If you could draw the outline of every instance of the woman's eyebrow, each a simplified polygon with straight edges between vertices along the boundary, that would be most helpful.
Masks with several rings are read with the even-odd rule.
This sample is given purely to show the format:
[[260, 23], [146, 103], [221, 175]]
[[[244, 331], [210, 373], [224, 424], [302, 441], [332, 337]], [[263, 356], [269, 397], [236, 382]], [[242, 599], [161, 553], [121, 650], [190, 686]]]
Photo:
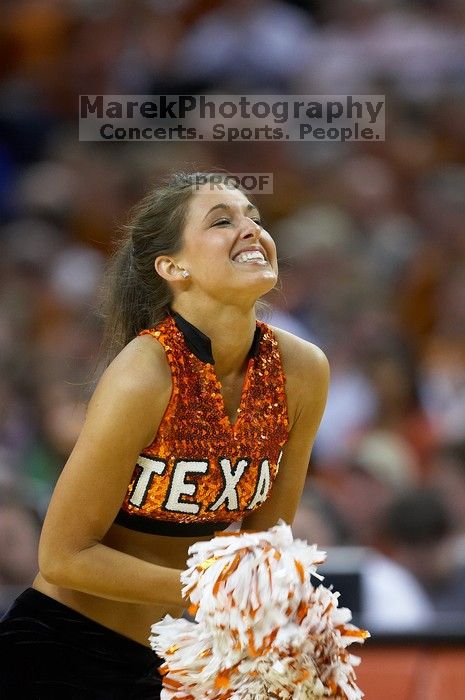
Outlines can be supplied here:
[[[211, 208], [207, 213], [204, 218], [204, 220], [214, 211], [218, 209], [223, 209], [230, 212], [232, 211], [232, 208], [227, 204], [223, 203], [219, 203]], [[248, 212], [249, 211], [254, 210], [259, 211], [257, 207], [254, 205], [250, 203], [249, 203], [244, 207], [244, 211]]]

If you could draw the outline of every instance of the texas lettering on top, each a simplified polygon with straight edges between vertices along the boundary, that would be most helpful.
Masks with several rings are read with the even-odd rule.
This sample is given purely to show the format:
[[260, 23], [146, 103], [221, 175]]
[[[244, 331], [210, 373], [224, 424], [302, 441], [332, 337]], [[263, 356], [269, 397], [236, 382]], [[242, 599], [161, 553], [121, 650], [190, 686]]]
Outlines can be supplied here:
[[[211, 495], [216, 497], [213, 502], [208, 504], [197, 501], [196, 496], [200, 475], [205, 475], [206, 480], [212, 470], [208, 460], [176, 460], [171, 471], [171, 477], [162, 487], [165, 493], [161, 507], [165, 514], [173, 513], [198, 515], [201, 510], [205, 512], [216, 512], [222, 505], [231, 514], [245, 509], [251, 510], [257, 507], [266, 500], [271, 484], [270, 464], [268, 459], [261, 460], [258, 465], [256, 478], [250, 480], [251, 485], [256, 482], [249, 502], [241, 507], [238, 488], [241, 479], [252, 461], [248, 458], [241, 458], [233, 465], [228, 458], [219, 458], [218, 463], [224, 481], [220, 493]], [[157, 478], [164, 475], [168, 466], [165, 460], [141, 456], [136, 463], [140, 470], [133, 483], [132, 492], [128, 502], [143, 511], [149, 494]], [[274, 476], [278, 470], [282, 451], [278, 458]]]
[[[140, 334], [150, 334], [163, 345], [172, 375], [172, 393], [155, 438], [139, 455], [116, 522], [135, 529], [143, 529], [143, 521], [156, 520], [175, 523], [210, 523], [239, 520], [263, 503], [268, 498], [278, 471], [283, 448], [288, 436], [288, 420], [284, 373], [276, 339], [268, 325], [257, 320], [254, 343], [249, 356], [236, 420], [232, 424], [226, 412], [219, 383], [210, 357], [186, 342], [185, 334], [170, 315], [152, 329], [144, 330]], [[186, 321], [176, 314], [177, 322]]]

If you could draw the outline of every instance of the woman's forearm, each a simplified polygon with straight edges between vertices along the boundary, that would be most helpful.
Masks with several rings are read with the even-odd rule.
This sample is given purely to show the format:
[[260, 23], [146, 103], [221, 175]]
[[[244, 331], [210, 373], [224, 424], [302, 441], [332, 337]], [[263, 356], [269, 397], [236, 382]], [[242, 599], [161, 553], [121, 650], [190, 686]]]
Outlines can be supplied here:
[[98, 543], [65, 558], [55, 557], [54, 565], [48, 567], [39, 560], [41, 574], [49, 583], [114, 600], [132, 603], [163, 604], [187, 607], [188, 601], [182, 598], [180, 576], [181, 570], [150, 563], [102, 544]]

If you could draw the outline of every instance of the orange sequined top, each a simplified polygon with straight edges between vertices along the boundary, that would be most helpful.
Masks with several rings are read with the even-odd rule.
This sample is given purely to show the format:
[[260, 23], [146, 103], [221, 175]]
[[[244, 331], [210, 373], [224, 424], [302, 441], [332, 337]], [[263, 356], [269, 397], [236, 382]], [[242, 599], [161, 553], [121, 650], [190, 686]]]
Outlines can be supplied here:
[[150, 533], [174, 536], [199, 536], [212, 534], [251, 513], [267, 499], [278, 471], [283, 446], [288, 438], [288, 419], [284, 372], [276, 338], [267, 324], [257, 320], [254, 340], [251, 346], [236, 420], [232, 425], [225, 411], [220, 384], [215, 373], [210, 338], [176, 312], [169, 310], [169, 315], [153, 328], [141, 331], [138, 335], [149, 334], [164, 346], [172, 377], [172, 393], [154, 440], [140, 453], [122, 505], [115, 522], [128, 528]]

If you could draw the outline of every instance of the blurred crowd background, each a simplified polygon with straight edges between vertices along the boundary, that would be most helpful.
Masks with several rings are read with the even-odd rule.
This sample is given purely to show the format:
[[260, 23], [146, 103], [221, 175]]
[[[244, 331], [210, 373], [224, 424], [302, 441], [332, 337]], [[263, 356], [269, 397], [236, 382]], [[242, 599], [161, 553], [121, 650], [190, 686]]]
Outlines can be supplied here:
[[[269, 295], [269, 321], [319, 345], [328, 356], [333, 373], [327, 407], [312, 455], [308, 481], [294, 527], [295, 534], [330, 549], [361, 575], [361, 612], [370, 628], [395, 632], [435, 627], [465, 630], [465, 4], [460, 0], [321, 0], [289, 2], [278, 0], [135, 0], [4, 0], [0, 30], [0, 587], [0, 607], [4, 607], [14, 588], [29, 585], [36, 571], [38, 533], [54, 485], [82, 426], [102, 331], [94, 306], [105, 263], [118, 227], [150, 183], [174, 168], [274, 174], [274, 194], [256, 197], [265, 221], [278, 246], [281, 285]], [[208, 94], [387, 94], [386, 142], [328, 143], [162, 143], [90, 143], [78, 142], [78, 94]]]

